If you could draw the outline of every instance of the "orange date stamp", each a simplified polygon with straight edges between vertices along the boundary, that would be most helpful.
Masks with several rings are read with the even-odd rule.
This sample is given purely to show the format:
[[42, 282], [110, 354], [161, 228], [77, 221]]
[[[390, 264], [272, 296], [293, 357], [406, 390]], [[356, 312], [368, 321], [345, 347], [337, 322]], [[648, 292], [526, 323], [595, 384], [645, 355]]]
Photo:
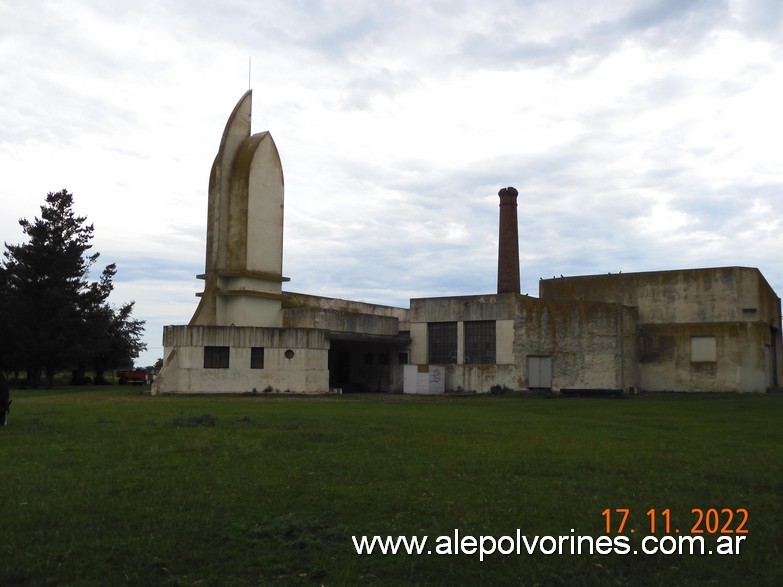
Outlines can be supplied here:
[[645, 514], [645, 521], [642, 527], [638, 528], [628, 522], [632, 517], [630, 508], [607, 508], [601, 512], [605, 522], [605, 534], [621, 534], [642, 532], [652, 534], [660, 532], [667, 534], [674, 534], [687, 533], [692, 535], [709, 534], [718, 534], [723, 535], [734, 534], [738, 535], [749, 534], [748, 524], [749, 520], [748, 510], [744, 508], [691, 508], [691, 518], [688, 524], [681, 528], [679, 524], [673, 523], [671, 509], [667, 508], [661, 510], [654, 508], [649, 509]]

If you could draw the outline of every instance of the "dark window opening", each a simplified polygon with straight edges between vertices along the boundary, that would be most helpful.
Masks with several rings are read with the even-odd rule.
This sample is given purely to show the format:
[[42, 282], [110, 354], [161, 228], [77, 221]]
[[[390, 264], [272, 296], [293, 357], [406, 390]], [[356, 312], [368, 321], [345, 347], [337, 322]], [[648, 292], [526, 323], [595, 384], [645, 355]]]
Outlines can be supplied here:
[[264, 347], [251, 347], [250, 368], [252, 369], [264, 369]]
[[675, 357], [675, 352], [676, 346], [675, 341], [675, 337], [670, 335], [649, 335], [640, 337], [640, 363], [668, 362], [673, 361]]
[[206, 346], [204, 349], [204, 369], [225, 369], [229, 368], [230, 347], [225, 346]]

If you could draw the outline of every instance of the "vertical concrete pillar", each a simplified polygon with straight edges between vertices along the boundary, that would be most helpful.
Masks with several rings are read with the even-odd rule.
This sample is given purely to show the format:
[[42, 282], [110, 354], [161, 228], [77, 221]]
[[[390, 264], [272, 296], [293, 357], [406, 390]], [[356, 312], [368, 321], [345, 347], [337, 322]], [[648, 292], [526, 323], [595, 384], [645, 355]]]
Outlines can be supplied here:
[[498, 193], [500, 199], [498, 261], [498, 270], [497, 293], [520, 293], [519, 246], [517, 211], [517, 201], [518, 191], [512, 187], [502, 188]]

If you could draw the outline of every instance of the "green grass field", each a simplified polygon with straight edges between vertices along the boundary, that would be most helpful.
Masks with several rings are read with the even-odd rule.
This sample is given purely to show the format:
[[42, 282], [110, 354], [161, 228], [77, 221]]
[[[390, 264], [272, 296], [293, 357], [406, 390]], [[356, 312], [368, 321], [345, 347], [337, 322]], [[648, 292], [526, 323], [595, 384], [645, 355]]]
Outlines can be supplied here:
[[[783, 395], [754, 396], [654, 395], [617, 400], [507, 396], [469, 397], [340, 396], [326, 397], [151, 397], [135, 387], [104, 389], [12, 392], [13, 405], [8, 428], [0, 430], [0, 585], [264, 585], [268, 584], [367, 585], [778, 585], [783, 584], [783, 471]], [[605, 509], [612, 509], [612, 526], [620, 522], [616, 509], [631, 509], [624, 533], [635, 550], [649, 531], [648, 509], [670, 510], [671, 528], [690, 535], [694, 508], [747, 509], [749, 516], [740, 555], [588, 554], [562, 554], [493, 554], [480, 561], [478, 554], [356, 555], [352, 535], [427, 536], [433, 553], [438, 536], [469, 535], [565, 535], [597, 537], [606, 534]], [[705, 541], [711, 548], [719, 535], [706, 533]], [[738, 529], [739, 514], [726, 530]]]

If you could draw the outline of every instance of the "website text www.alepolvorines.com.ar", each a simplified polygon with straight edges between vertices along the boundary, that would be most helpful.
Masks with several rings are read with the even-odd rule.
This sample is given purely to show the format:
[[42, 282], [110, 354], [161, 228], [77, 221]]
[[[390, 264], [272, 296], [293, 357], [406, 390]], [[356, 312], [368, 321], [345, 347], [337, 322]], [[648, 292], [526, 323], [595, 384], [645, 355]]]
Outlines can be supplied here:
[[363, 535], [351, 537], [355, 551], [358, 555], [403, 555], [459, 555], [478, 556], [481, 561], [490, 556], [505, 555], [591, 555], [628, 554], [659, 555], [739, 555], [742, 543], [748, 536], [728, 535], [713, 536], [673, 535], [636, 537], [632, 540], [629, 536], [622, 535], [612, 536], [603, 535], [597, 537], [577, 535], [573, 529], [569, 535], [539, 535], [527, 536], [518, 529], [512, 534], [500, 536], [463, 534], [458, 528], [451, 534], [437, 536], [433, 542], [428, 535], [410, 536], [397, 536]]

